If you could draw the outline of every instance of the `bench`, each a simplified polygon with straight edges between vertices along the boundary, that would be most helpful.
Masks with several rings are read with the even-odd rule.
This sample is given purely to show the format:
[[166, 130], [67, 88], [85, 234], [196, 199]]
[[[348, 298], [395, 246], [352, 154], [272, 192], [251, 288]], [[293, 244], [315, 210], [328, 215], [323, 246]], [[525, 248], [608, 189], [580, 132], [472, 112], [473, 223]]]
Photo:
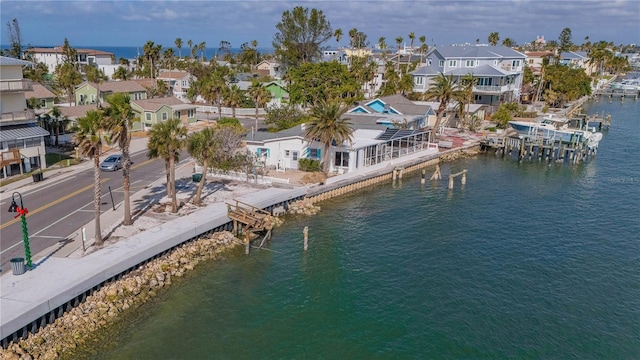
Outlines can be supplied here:
[[453, 144], [453, 142], [451, 141], [446, 141], [440, 140], [438, 143], [438, 147], [441, 148], [452, 148]]

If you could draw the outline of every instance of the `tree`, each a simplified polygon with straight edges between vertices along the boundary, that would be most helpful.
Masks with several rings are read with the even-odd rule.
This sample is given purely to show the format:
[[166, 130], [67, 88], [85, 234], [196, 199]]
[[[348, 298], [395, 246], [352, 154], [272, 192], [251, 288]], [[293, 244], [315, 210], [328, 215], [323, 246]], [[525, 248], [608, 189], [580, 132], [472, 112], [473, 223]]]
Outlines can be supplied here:
[[119, 66], [116, 70], [112, 76], [113, 80], [114, 79], [126, 80], [129, 79], [130, 75], [126, 68], [122, 66]]
[[59, 136], [61, 121], [61, 112], [59, 108], [60, 107], [54, 106], [51, 111], [50, 116], [50, 123], [51, 127], [54, 131], [55, 136], [55, 140], [54, 145], [57, 146], [59, 145]]
[[205, 58], [206, 42], [202, 41], [198, 46], [199, 51], [200, 49], [201, 55], [201, 59], [204, 63], [205, 59]]
[[499, 40], [500, 40], [499, 33], [497, 32], [491, 32], [488, 37], [488, 41], [491, 46], [496, 46]]
[[175, 39], [175, 45], [179, 52], [179, 58], [182, 58], [181, 54], [181, 50], [183, 43], [182, 44], [182, 39], [179, 37]]
[[67, 95], [69, 103], [75, 103], [75, 87], [82, 82], [82, 77], [77, 65], [77, 53], [75, 49], [71, 47], [67, 39], [65, 37], [62, 54], [62, 63], [56, 66], [55, 73], [58, 85], [64, 89]]
[[193, 44], [194, 44], [192, 40], [190, 38], [187, 42], [188, 47], [189, 46], [191, 56], [193, 59]]
[[47, 65], [43, 63], [39, 62], [30, 67], [25, 67], [23, 70], [23, 77], [25, 78], [41, 84], [45, 84], [46, 77], [49, 71]]
[[107, 77], [102, 70], [101, 70], [96, 66], [93, 65], [85, 67], [85, 73], [88, 81], [95, 83], [97, 86], [96, 107], [100, 107], [100, 84], [105, 81]]
[[334, 37], [336, 38], [336, 42], [338, 43], [338, 47], [340, 47], [340, 41], [343, 35], [343, 33], [342, 29], [338, 28], [339, 29], [336, 29], [334, 33]]
[[216, 136], [214, 128], [208, 127], [199, 132], [194, 133], [188, 138], [187, 149], [190, 155], [195, 159], [202, 164], [202, 174], [201, 179], [197, 186], [195, 196], [193, 203], [197, 205], [201, 205], [201, 194], [206, 182], [207, 174], [208, 169], [214, 157], [219, 150], [220, 146], [218, 139]]
[[225, 91], [225, 102], [227, 106], [231, 107], [232, 111], [232, 117], [236, 119], [236, 108], [240, 106], [243, 102], [244, 97], [244, 93], [235, 83]]
[[353, 74], [351, 74], [347, 68], [336, 61], [329, 62], [305, 63], [294, 69], [290, 69], [288, 73], [290, 82], [289, 89], [290, 102], [293, 104], [312, 105], [322, 100], [326, 100], [337, 99], [345, 101], [362, 97], [361, 88]]
[[378, 45], [382, 52], [383, 59], [386, 61], [386, 59], [387, 51], [386, 53], [387, 46], [385, 37], [380, 37], [378, 41]]
[[510, 38], [508, 37], [503, 40], [502, 45], [506, 47], [511, 47], [515, 46], [515, 42]]
[[395, 40], [398, 47], [397, 57], [396, 66], [396, 71], [400, 72], [398, 71], [400, 70], [399, 66], [401, 54], [400, 54], [402, 42], [403, 42], [403, 38], [401, 37], [396, 37], [396, 39]]
[[572, 36], [571, 29], [567, 27], [562, 30], [560, 34], [558, 39], [559, 47], [559, 51], [562, 52], [566, 52], [570, 50], [573, 45], [571, 38]]
[[[414, 43], [416, 36], [414, 32], [410, 32], [408, 36], [410, 40], [410, 49], [412, 55], [413, 53], [414, 48], [413, 50]], [[411, 58], [410, 56], [408, 62], [409, 62]]]
[[430, 138], [435, 141], [436, 134], [440, 126], [440, 124], [448, 103], [458, 95], [459, 89], [451, 75], [447, 76], [440, 72], [434, 79], [434, 80], [430, 86], [423, 94], [423, 100], [435, 100], [440, 101], [437, 113], [436, 123], [432, 129]]
[[282, 15], [282, 19], [276, 26], [277, 32], [274, 36], [272, 44], [275, 51], [275, 55], [285, 70], [296, 67], [301, 64], [315, 61], [321, 57], [322, 45], [334, 35], [330, 24], [326, 19], [322, 10], [304, 8], [297, 5], [292, 11], [285, 11]]
[[104, 141], [102, 133], [103, 125], [103, 118], [100, 110], [89, 110], [85, 116], [78, 118], [78, 129], [74, 137], [79, 153], [92, 158], [94, 167], [94, 200], [95, 246], [103, 246], [103, 241], [101, 233], [100, 218], [101, 190], [100, 162], [99, 158]]
[[266, 103], [268, 103], [271, 99], [271, 92], [260, 83], [258, 81], [254, 80], [248, 90], [249, 94], [252, 98], [254, 102], [255, 106], [255, 130], [258, 131], [258, 109], [264, 107]]
[[423, 62], [423, 57], [426, 53], [428, 49], [428, 47], [426, 44], [426, 37], [427, 36], [424, 35], [420, 36], [419, 40], [421, 44], [420, 49], [420, 56], [421, 54], [420, 60], [421, 65]]
[[353, 142], [353, 129], [347, 118], [341, 118], [348, 108], [341, 106], [341, 102], [335, 101], [327, 102], [321, 101], [312, 108], [310, 114], [310, 120], [306, 124], [303, 136], [308, 142], [317, 141], [324, 145], [323, 164], [323, 172], [327, 173], [329, 168], [329, 153], [330, 147], [334, 142], [340, 145], [345, 141]]
[[131, 163], [129, 150], [131, 139], [131, 129], [134, 123], [140, 120], [135, 115], [131, 107], [129, 94], [123, 93], [116, 93], [106, 98], [106, 100], [109, 105], [104, 111], [105, 121], [105, 127], [109, 133], [110, 141], [116, 143], [122, 152], [123, 160], [123, 181], [124, 203], [124, 216], [123, 225], [132, 225], [130, 203], [130, 175]]
[[270, 132], [275, 132], [291, 128], [306, 121], [306, 115], [297, 107], [290, 104], [286, 104], [284, 105], [275, 105], [268, 107], [264, 122]]
[[7, 22], [7, 34], [9, 41], [9, 49], [4, 52], [7, 56], [20, 59], [22, 58], [22, 40], [18, 20], [15, 18]]
[[150, 131], [147, 156], [150, 158], [162, 158], [165, 162], [165, 166], [167, 173], [167, 194], [171, 199], [171, 212], [175, 214], [178, 210], [177, 201], [177, 196], [175, 188], [175, 164], [179, 159], [179, 154], [185, 145], [185, 140], [187, 133], [187, 129], [181, 125], [180, 119], [171, 118], [165, 121], [153, 125]]
[[468, 105], [472, 102], [473, 94], [473, 88], [477, 82], [477, 78], [474, 77], [473, 74], [470, 73], [461, 78], [459, 87], [459, 91], [457, 94], [459, 117], [462, 123], [467, 123], [469, 119], [468, 118]]
[[156, 45], [153, 41], [149, 40], [143, 47], [144, 56], [145, 62], [144, 74], [150, 78], [156, 78], [156, 74], [157, 70], [155, 66], [158, 63], [162, 49], [162, 45]]

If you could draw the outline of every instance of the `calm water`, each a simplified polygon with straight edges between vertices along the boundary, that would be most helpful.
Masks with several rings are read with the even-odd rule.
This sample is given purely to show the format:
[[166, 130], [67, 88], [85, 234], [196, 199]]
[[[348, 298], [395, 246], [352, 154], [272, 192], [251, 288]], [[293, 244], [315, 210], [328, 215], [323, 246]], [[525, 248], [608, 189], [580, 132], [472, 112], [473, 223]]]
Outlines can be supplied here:
[[[303, 358], [348, 359], [520, 358], [539, 359], [640, 359], [640, 162], [640, 102], [592, 103], [587, 113], [612, 113], [613, 126], [604, 136], [596, 159], [576, 166], [518, 162], [487, 156], [443, 165], [443, 174], [468, 169], [466, 188], [447, 192], [447, 181], [421, 186], [419, 174], [404, 178], [401, 184], [384, 184], [335, 200], [323, 202], [320, 216], [288, 218], [286, 225], [276, 230], [267, 251], [254, 250], [248, 257], [240, 249], [226, 260], [206, 264], [129, 319], [105, 341], [113, 347], [99, 350], [99, 359], [283, 359]], [[310, 226], [310, 250], [302, 252], [302, 227]]]

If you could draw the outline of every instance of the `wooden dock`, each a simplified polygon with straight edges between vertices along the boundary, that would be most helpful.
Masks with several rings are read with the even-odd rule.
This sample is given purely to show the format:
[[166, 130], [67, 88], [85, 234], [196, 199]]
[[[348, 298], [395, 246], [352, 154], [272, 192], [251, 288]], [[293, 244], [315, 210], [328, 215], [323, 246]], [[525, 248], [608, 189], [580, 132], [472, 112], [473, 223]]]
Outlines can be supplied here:
[[488, 137], [480, 141], [481, 150], [487, 152], [493, 151], [497, 156], [509, 157], [515, 160], [522, 161], [526, 160], [533, 161], [539, 161], [573, 163], [578, 163], [596, 155], [597, 151], [597, 147], [590, 147], [584, 142], [567, 143], [556, 140], [555, 141], [538, 137], [529, 137], [504, 136], [500, 137]]
[[597, 90], [591, 95], [601, 97], [607, 97], [611, 100], [614, 98], [620, 97], [621, 101], [624, 101], [625, 98], [631, 98], [637, 101], [640, 95], [640, 90], [636, 90], [614, 89], [609, 88]]
[[249, 253], [250, 243], [250, 235], [253, 233], [266, 233], [263, 239], [263, 242], [270, 237], [273, 226], [273, 219], [271, 213], [249, 204], [236, 200], [234, 204], [227, 203], [227, 215], [233, 222], [233, 229], [234, 235], [244, 234], [245, 244], [246, 248], [245, 253]]

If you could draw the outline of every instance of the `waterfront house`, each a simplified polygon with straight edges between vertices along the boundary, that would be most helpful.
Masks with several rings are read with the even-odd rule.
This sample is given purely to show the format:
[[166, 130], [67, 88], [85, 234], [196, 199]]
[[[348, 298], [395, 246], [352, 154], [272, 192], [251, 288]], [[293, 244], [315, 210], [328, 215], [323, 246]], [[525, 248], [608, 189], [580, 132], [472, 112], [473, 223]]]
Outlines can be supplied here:
[[48, 132], [37, 125], [37, 120], [34, 110], [27, 108], [25, 93], [33, 90], [33, 81], [23, 78], [22, 67], [33, 63], [27, 61], [0, 56], [0, 165], [2, 169], [0, 176], [5, 177], [19, 173], [28, 172], [37, 167], [42, 168], [46, 167], [45, 155], [44, 136], [49, 136]]
[[[58, 65], [64, 63], [63, 46], [57, 46], [50, 48], [31, 48], [24, 50], [25, 54], [33, 59], [34, 62], [39, 63], [44, 63], [47, 67], [49, 73], [53, 73]], [[82, 71], [86, 65], [94, 65], [99, 67], [113, 65], [115, 64], [115, 57], [113, 53], [98, 50], [88, 49], [76, 49], [76, 61], [80, 66]]]
[[532, 71], [534, 75], [539, 75], [541, 71], [545, 59], [549, 59], [549, 60], [555, 56], [555, 53], [552, 51], [526, 51], [525, 54], [527, 57], [526, 64]]
[[589, 63], [589, 58], [587, 52], [578, 51], [574, 52], [572, 51], [560, 53], [558, 59], [558, 63], [564, 65], [568, 66], [572, 68], [580, 68], [584, 69], [586, 74], [590, 76], [596, 71], [595, 64]]
[[50, 110], [54, 107], [54, 102], [56, 95], [46, 87], [42, 85], [37, 83], [33, 83], [32, 90], [25, 92], [25, 97], [27, 100], [32, 99], [36, 99], [38, 105], [34, 109], [36, 116], [44, 113]]
[[109, 81], [98, 84], [92, 82], [86, 81], [76, 87], [76, 105], [103, 104], [106, 102], [105, 98], [109, 95], [116, 93], [127, 93], [132, 101], [146, 99], [147, 97], [147, 89], [135, 80], [129, 80], [125, 81]]
[[[392, 161], [401, 157], [407, 156], [422, 152], [436, 152], [438, 147], [429, 143], [429, 131], [425, 129], [419, 130], [412, 130], [392, 128], [385, 128], [381, 129], [354, 129], [352, 141], [339, 144], [334, 144], [330, 147], [328, 172], [341, 174]], [[256, 154], [265, 167], [282, 171], [289, 169], [298, 169], [298, 162], [301, 158], [322, 161], [323, 157], [324, 145], [315, 141], [310, 142], [304, 139], [304, 124], [275, 133], [261, 131], [248, 133], [245, 140], [246, 149]]]
[[400, 127], [410, 129], [418, 129], [434, 125], [436, 114], [433, 107], [427, 104], [422, 104], [412, 101], [401, 95], [397, 94], [356, 103], [346, 112], [345, 117], [358, 117], [361, 125], [365, 125], [361, 118], [369, 118], [370, 126], [374, 123], [383, 127]]
[[162, 98], [155, 98], [149, 99], [131, 100], [132, 109], [134, 113], [141, 121], [135, 122], [132, 130], [149, 130], [153, 125], [171, 118], [180, 119], [184, 125], [196, 122], [196, 105], [186, 103], [175, 97], [166, 97]]
[[160, 74], [156, 79], [164, 81], [167, 85], [171, 94], [180, 99], [187, 99], [187, 92], [193, 82], [197, 80], [196, 78], [189, 73], [184, 71], [172, 70], [168, 70], [160, 73]]
[[436, 47], [427, 52], [425, 65], [411, 72], [414, 86], [413, 90], [420, 93], [425, 92], [431, 84], [433, 79], [440, 73], [453, 76], [454, 80], [458, 81], [466, 75], [471, 74], [477, 79], [477, 84], [473, 87], [474, 101], [479, 104], [498, 105], [503, 102], [518, 101], [523, 74], [526, 55], [505, 46], [492, 46], [466, 45], [464, 46], [448, 46]]

